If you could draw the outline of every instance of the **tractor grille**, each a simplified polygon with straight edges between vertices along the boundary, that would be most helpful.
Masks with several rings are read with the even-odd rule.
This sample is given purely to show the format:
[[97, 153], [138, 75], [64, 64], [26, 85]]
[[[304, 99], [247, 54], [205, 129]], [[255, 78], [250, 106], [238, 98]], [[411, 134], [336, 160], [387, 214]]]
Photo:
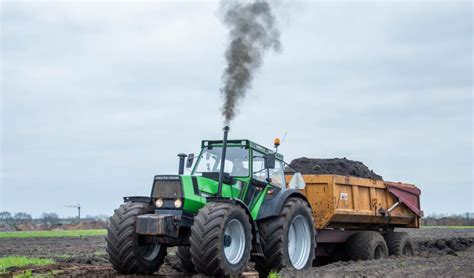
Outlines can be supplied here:
[[155, 176], [153, 185], [152, 196], [154, 198], [171, 198], [175, 199], [178, 198], [182, 198], [183, 196], [182, 188], [180, 178], [178, 175], [159, 175]]

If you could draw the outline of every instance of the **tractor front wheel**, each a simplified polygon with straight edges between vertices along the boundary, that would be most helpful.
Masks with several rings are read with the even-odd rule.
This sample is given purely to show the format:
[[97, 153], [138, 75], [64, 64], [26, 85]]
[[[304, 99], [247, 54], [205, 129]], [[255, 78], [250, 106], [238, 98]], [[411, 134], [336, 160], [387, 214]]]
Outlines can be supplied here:
[[125, 274], [151, 274], [158, 270], [163, 263], [166, 255], [166, 247], [156, 243], [151, 242], [147, 242], [146, 238], [135, 233], [135, 225], [137, 216], [153, 212], [153, 208], [149, 203], [135, 202], [127, 202], [114, 211], [114, 215], [110, 218], [110, 223], [107, 228], [106, 240], [107, 244], [106, 250], [114, 269], [120, 273]]
[[234, 204], [217, 202], [208, 204], [202, 208], [194, 219], [194, 223], [191, 229], [191, 233], [190, 240], [191, 246], [190, 250], [192, 261], [197, 271], [210, 276], [237, 276], [242, 272], [250, 257], [251, 244], [252, 240], [251, 228], [248, 216], [243, 208]]

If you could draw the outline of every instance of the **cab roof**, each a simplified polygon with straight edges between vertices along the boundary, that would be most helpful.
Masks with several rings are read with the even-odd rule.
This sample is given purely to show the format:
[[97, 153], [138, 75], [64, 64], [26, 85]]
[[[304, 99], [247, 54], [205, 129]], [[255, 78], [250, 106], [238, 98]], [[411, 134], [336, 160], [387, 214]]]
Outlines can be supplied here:
[[[282, 160], [284, 159], [283, 155], [263, 146], [252, 141], [247, 139], [234, 139], [232, 140], [228, 140], [227, 142], [229, 147], [241, 146], [247, 148], [251, 148], [258, 151], [265, 153], [274, 153], [277, 159]], [[201, 148], [203, 148], [211, 146], [222, 147], [223, 141], [224, 140], [203, 140], [201, 144]]]

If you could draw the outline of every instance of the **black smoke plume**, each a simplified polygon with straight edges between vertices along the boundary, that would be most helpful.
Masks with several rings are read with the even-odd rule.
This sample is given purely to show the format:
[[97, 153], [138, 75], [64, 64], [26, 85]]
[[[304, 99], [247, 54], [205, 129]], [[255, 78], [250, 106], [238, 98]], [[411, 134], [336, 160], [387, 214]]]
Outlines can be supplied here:
[[261, 67], [263, 60], [264, 54], [269, 50], [279, 51], [281, 47], [280, 40], [280, 33], [277, 28], [270, 4], [265, 1], [225, 1], [221, 1], [222, 21], [229, 29], [230, 42], [225, 52], [225, 56], [227, 64], [222, 76], [223, 86], [220, 90], [224, 97], [224, 104], [222, 108], [225, 124], [229, 124], [235, 116], [237, 112], [237, 105], [245, 96], [247, 90], [251, 87], [251, 83], [257, 70]]

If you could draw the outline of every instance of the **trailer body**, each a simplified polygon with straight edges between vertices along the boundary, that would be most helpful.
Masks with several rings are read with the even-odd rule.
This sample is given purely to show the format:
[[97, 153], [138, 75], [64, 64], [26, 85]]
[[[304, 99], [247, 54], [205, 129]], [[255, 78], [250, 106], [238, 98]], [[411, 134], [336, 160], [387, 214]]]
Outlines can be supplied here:
[[[314, 220], [314, 225], [317, 230], [328, 229], [350, 229], [354, 230], [395, 228], [393, 227], [418, 228], [420, 224], [420, 218], [422, 214], [420, 210], [420, 190], [414, 185], [403, 183], [387, 182], [379, 180], [337, 175], [302, 175], [306, 185], [301, 191], [307, 198], [311, 206]], [[291, 180], [291, 176], [287, 176], [287, 181]]]
[[[316, 262], [325, 257], [332, 261], [346, 258], [355, 259], [360, 254], [358, 249], [350, 248], [361, 234], [369, 234], [371, 238], [380, 235], [384, 237], [390, 254], [404, 255], [403, 251], [396, 250], [396, 246], [391, 246], [389, 238], [398, 237], [407, 237], [401, 233], [397, 233], [393, 230], [398, 227], [407, 228], [419, 228], [422, 214], [420, 207], [420, 197], [421, 191], [414, 185], [405, 183], [338, 175], [302, 175], [305, 185], [300, 191], [305, 195], [312, 210], [317, 245], [315, 250]], [[292, 175], [286, 175], [287, 184], [291, 180]], [[407, 238], [409, 246], [413, 250], [413, 244]]]

